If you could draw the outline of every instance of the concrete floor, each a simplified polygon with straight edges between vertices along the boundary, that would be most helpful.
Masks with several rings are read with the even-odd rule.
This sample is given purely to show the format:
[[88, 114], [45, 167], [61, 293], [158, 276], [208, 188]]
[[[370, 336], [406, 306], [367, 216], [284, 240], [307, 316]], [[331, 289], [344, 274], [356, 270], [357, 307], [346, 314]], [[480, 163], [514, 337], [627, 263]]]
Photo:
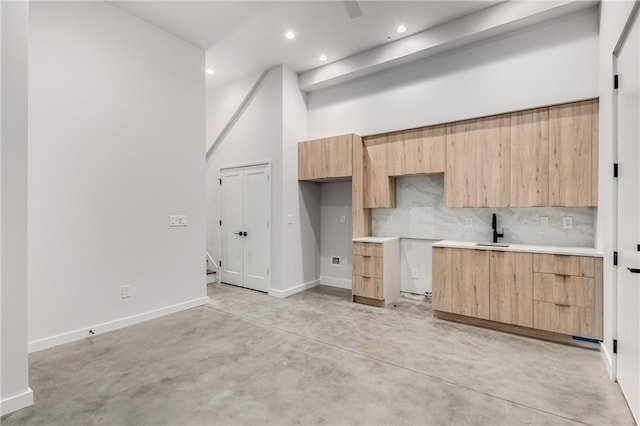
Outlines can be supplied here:
[[350, 303], [349, 292], [322, 286], [281, 300], [256, 292], [218, 284], [208, 286], [211, 304], [30, 355], [30, 384], [35, 393], [35, 405], [2, 418], [2, 425], [103, 425], [308, 424], [470, 424], [485, 425], [510, 424], [634, 424], [617, 384], [609, 381], [599, 352], [432, 319], [429, 303], [404, 298], [394, 307], [383, 309]]

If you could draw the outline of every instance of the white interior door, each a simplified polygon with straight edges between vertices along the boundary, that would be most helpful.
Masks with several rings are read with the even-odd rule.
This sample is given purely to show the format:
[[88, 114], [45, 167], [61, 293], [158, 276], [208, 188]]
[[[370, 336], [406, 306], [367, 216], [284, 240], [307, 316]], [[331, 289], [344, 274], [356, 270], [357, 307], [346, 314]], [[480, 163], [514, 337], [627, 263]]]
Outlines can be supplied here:
[[245, 286], [260, 291], [268, 291], [268, 261], [267, 254], [269, 250], [268, 240], [269, 232], [270, 192], [268, 169], [267, 165], [244, 167], [244, 203], [245, 209], [244, 213], [245, 251], [244, 265], [245, 269]]
[[226, 169], [221, 171], [221, 178], [224, 183], [220, 188], [221, 226], [221, 241], [222, 245], [221, 256], [221, 281], [227, 283], [241, 286], [244, 285], [244, 238], [240, 234], [243, 229], [244, 223], [243, 219], [244, 203], [243, 189], [244, 187], [244, 173], [243, 168], [236, 168], [232, 169]]
[[222, 256], [221, 281], [227, 283], [267, 292], [269, 288], [270, 248], [270, 204], [271, 196], [268, 164], [224, 169], [220, 172], [222, 181], [220, 195], [221, 217], [222, 222], [221, 229]]
[[619, 167], [618, 190], [618, 263], [617, 338], [618, 342], [617, 363], [617, 379], [636, 420], [640, 418], [640, 273], [634, 273], [635, 268], [640, 271], [640, 254], [638, 250], [640, 242], [640, 109], [639, 101], [640, 61], [640, 34], [637, 19], [617, 59], [617, 65], [620, 84], [618, 91], [618, 159]]

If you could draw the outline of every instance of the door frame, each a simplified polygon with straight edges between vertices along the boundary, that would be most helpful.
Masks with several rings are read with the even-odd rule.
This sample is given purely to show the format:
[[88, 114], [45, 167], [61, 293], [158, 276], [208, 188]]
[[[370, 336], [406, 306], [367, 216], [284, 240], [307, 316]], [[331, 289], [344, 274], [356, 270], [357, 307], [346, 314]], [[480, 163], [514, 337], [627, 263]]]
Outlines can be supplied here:
[[[617, 41], [612, 54], [613, 75], [618, 75], [618, 58], [631, 32], [640, 11], [640, 2], [636, 1], [633, 6]], [[612, 92], [612, 121], [613, 162], [617, 164], [619, 159], [619, 128], [618, 91], [614, 89]], [[612, 278], [612, 339], [618, 339], [618, 293], [619, 283], [618, 277], [619, 271], [616, 266]], [[618, 219], [619, 193], [619, 187], [618, 180], [614, 178], [613, 205], [613, 246], [615, 251], [618, 252], [618, 233], [620, 225]], [[617, 355], [611, 351], [611, 369], [612, 379], [617, 381]]]
[[[267, 166], [268, 179], [267, 214], [268, 227], [267, 238], [267, 263], [269, 272], [266, 279], [267, 293], [271, 292], [271, 277], [273, 272], [272, 263], [272, 247], [271, 243], [272, 239], [272, 192], [272, 160], [262, 160], [260, 161], [253, 161], [241, 163], [234, 163], [222, 165], [219, 167], [218, 174], [218, 179], [221, 179], [223, 170], [245, 167], [265, 165]], [[218, 248], [218, 253], [222, 255], [223, 240], [223, 234], [221, 231], [220, 226], [218, 226], [218, 239], [219, 243]], [[218, 210], [217, 214], [220, 221], [221, 219], [221, 207], [222, 203], [221, 196], [221, 185], [218, 185]]]

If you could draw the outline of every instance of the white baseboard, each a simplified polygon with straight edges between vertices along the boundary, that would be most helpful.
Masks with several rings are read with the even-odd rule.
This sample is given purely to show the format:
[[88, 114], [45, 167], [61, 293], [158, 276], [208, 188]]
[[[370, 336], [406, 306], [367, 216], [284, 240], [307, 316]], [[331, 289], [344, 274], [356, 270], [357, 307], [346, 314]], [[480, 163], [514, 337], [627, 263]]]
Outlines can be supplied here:
[[320, 276], [320, 283], [323, 285], [334, 287], [351, 290], [352, 288], [352, 279], [348, 279], [326, 276]]
[[616, 379], [613, 369], [613, 363], [612, 354], [608, 350], [604, 342], [600, 342], [599, 347], [600, 345], [600, 352], [603, 360], [607, 369], [610, 380], [615, 381]]
[[33, 391], [29, 386], [28, 390], [20, 394], [4, 399], [0, 403], [0, 417], [5, 415], [29, 406], [33, 405]]
[[28, 349], [29, 353], [35, 352], [88, 337], [89, 330], [93, 330], [95, 336], [96, 335], [115, 330], [173, 313], [199, 306], [207, 304], [209, 300], [208, 296], [199, 298], [173, 305], [134, 315], [111, 321], [86, 327], [65, 333], [45, 338], [32, 341], [28, 343]]
[[285, 298], [294, 294], [307, 290], [316, 286], [320, 284], [320, 280], [319, 279], [311, 281], [292, 287], [286, 290], [270, 289], [268, 294], [275, 297], [281, 298]]

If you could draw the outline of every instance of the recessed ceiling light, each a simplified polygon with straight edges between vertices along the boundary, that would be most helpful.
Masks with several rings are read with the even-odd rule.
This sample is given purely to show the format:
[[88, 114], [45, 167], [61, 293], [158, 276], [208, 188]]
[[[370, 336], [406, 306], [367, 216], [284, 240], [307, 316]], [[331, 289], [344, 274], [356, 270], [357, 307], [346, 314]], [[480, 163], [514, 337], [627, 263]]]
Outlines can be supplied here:
[[405, 27], [407, 26], [401, 25], [399, 26], [398, 26], [396, 30], [398, 33], [402, 33], [406, 32], [407, 28]]
[[208, 75], [212, 75], [216, 73], [215, 72], [213, 69], [209, 68], [208, 69], [207, 67], [206, 72]]
[[295, 38], [295, 34], [291, 31], [287, 31], [285, 34], [285, 38], [290, 39], [290, 40]]
[[323, 61], [323, 62], [327, 60], [328, 59], [326, 55], [322, 54], [323, 55], [320, 55], [318, 59], [321, 61]]

